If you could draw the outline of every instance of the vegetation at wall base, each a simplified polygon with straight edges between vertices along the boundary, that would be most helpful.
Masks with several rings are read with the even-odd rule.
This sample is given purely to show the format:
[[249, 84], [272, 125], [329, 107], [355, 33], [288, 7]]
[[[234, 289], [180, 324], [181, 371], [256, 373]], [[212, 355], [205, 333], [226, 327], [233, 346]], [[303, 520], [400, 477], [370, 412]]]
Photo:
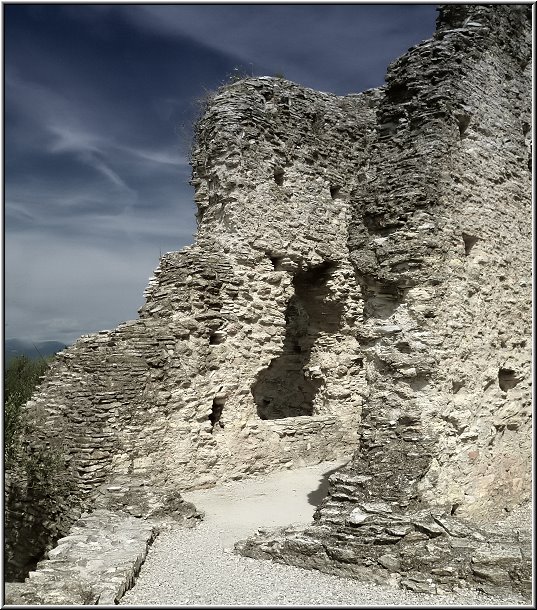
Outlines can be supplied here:
[[16, 444], [23, 426], [21, 419], [21, 408], [31, 397], [50, 365], [52, 358], [33, 360], [24, 355], [15, 357], [11, 360], [5, 371], [4, 384], [4, 453], [7, 467], [14, 454]]

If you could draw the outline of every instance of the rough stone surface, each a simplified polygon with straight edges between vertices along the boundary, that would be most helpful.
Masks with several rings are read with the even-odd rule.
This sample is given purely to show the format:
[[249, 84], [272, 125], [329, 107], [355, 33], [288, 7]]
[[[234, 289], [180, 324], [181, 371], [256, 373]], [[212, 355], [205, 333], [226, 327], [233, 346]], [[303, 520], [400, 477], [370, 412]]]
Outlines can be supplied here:
[[508, 595], [512, 590], [527, 600], [531, 597], [531, 579], [532, 527], [530, 506], [520, 507], [510, 515], [495, 523], [479, 526], [430, 509], [394, 516], [382, 506], [364, 503], [355, 507], [343, 524], [334, 510], [333, 517], [306, 527], [273, 528], [236, 543], [235, 548], [240, 554], [258, 559], [268, 559], [309, 569], [318, 569], [326, 573], [397, 586], [416, 592], [436, 594], [472, 589], [491, 595]]
[[385, 96], [378, 105], [379, 128], [370, 153], [370, 172], [355, 197], [349, 243], [356, 274], [365, 289], [363, 325], [358, 325], [358, 336], [365, 355], [369, 395], [362, 408], [360, 447], [350, 464], [334, 475], [328, 497], [315, 516], [315, 526], [274, 540], [265, 536], [240, 547], [243, 552], [330, 571], [341, 571], [369, 577], [397, 574], [399, 583], [416, 591], [450, 588], [464, 581], [480, 586], [511, 586], [530, 593], [529, 539], [520, 542], [512, 532], [482, 531], [476, 525], [494, 522], [515, 504], [530, 499], [531, 453], [530, 258], [530, 180], [527, 152], [530, 55], [527, 6], [452, 6], [442, 9], [436, 36], [412, 49], [389, 68]]
[[139, 319], [82, 339], [61, 353], [26, 410], [37, 422], [25, 439], [27, 449], [44, 448], [61, 456], [56, 463], [68, 484], [51, 505], [43, 484], [38, 492], [22, 466], [9, 473], [6, 504], [8, 578], [18, 578], [92, 505], [146, 517], [168, 514], [189, 523], [196, 511], [182, 500], [179, 492], [253, 474], [335, 460], [355, 448], [353, 460], [333, 477], [330, 491], [311, 528], [278, 539], [266, 553], [267, 540], [251, 540], [242, 550], [327, 571], [343, 569], [355, 576], [378, 574], [418, 591], [452, 586], [463, 581], [528, 590], [530, 560], [524, 544], [481, 528], [531, 498], [531, 207], [530, 160], [531, 7], [527, 5], [449, 5], [441, 10], [436, 35], [413, 48], [388, 68], [385, 88], [343, 97], [321, 93], [275, 78], [248, 78], [216, 92], [198, 125], [192, 165], [199, 226], [195, 245], [163, 256], [146, 292]]
[[[201, 218], [196, 245], [164, 256], [148, 287], [139, 320], [82, 339], [60, 354], [38, 393], [25, 409], [44, 412], [49, 425], [34, 432], [45, 442], [58, 432], [67, 455], [67, 468], [78, 485], [67, 501], [72, 504], [73, 519], [92, 502], [98, 489], [116, 477], [143, 476], [164, 507], [180, 490], [213, 485], [217, 481], [337, 459], [357, 445], [357, 431], [366, 388], [362, 354], [353, 326], [361, 314], [361, 293], [348, 258], [349, 187], [362, 164], [377, 91], [345, 99], [310, 91], [288, 82], [254, 78], [217, 93], [199, 125], [192, 177]], [[216, 203], [239, 187], [242, 193], [227, 208], [242, 216], [235, 230], [223, 226]], [[16, 519], [27, 522], [35, 504], [30, 494], [25, 505], [12, 512], [13, 531], [23, 529]], [[283, 186], [275, 181], [275, 170], [281, 166], [284, 170]], [[253, 131], [247, 140], [242, 130]], [[20, 556], [22, 548], [9, 553]], [[270, 205], [270, 215], [262, 207]]]
[[60, 539], [56, 547], [48, 552], [48, 557], [39, 562], [36, 570], [30, 572], [24, 583], [7, 583], [5, 603], [11, 605], [114, 605], [133, 584], [147, 553], [148, 549], [159, 532], [159, 525], [154, 522], [137, 519], [126, 514], [99, 509], [89, 514], [83, 514], [67, 536]]

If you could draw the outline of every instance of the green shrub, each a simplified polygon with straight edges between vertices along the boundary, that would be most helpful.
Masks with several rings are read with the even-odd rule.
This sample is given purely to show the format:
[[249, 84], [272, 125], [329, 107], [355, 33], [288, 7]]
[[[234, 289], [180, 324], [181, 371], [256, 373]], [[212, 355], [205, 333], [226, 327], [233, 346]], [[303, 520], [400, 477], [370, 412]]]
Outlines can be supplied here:
[[13, 456], [15, 446], [22, 427], [21, 418], [21, 407], [29, 400], [44, 374], [49, 367], [51, 359], [32, 360], [23, 355], [14, 358], [9, 362], [5, 371], [4, 384], [4, 454], [7, 463]]

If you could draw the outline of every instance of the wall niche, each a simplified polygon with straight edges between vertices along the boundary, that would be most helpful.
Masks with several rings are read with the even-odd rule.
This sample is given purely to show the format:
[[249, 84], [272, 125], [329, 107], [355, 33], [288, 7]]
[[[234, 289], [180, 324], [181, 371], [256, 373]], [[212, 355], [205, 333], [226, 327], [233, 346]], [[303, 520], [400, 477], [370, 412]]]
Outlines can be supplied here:
[[335, 268], [335, 263], [325, 262], [320, 265], [295, 273], [293, 280], [294, 294], [288, 302], [285, 314], [286, 330], [282, 353], [271, 361], [268, 367], [259, 373], [252, 392], [260, 419], [276, 419], [299, 416], [311, 416], [314, 412], [314, 399], [323, 382], [321, 378], [311, 378], [305, 375], [304, 368], [309, 364], [314, 346], [321, 333], [332, 334], [339, 331], [343, 305], [328, 298], [331, 294], [328, 282]]

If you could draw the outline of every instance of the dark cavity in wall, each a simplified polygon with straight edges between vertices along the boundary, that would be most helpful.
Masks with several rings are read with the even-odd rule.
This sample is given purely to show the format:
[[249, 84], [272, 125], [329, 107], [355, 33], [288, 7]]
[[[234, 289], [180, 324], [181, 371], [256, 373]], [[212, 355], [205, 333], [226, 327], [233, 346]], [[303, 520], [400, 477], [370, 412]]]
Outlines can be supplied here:
[[457, 122], [461, 139], [465, 137], [466, 132], [470, 123], [471, 117], [469, 114], [461, 112], [455, 114], [455, 118]]
[[328, 282], [335, 267], [334, 263], [326, 262], [317, 267], [295, 273], [293, 281], [295, 292], [289, 301], [285, 314], [286, 330], [282, 354], [271, 361], [270, 365], [258, 375], [252, 391], [258, 414], [261, 419], [275, 419], [298, 416], [311, 416], [313, 412], [313, 402], [322, 382], [322, 378], [309, 378], [304, 373], [304, 367], [308, 365], [316, 341], [321, 333], [334, 333], [339, 330], [343, 304], [331, 302]]
[[507, 391], [515, 387], [520, 381], [520, 380], [516, 375], [515, 371], [505, 368], [500, 368], [498, 374], [498, 381], [501, 391]]
[[340, 194], [341, 188], [338, 186], [331, 186], [330, 189], [330, 194], [332, 199], [336, 199], [340, 198]]
[[209, 344], [212, 345], [216, 345], [220, 344], [224, 342], [226, 338], [226, 333], [219, 329], [214, 331], [209, 335]]
[[465, 250], [465, 254], [467, 257], [470, 253], [472, 249], [479, 239], [480, 238], [478, 238], [474, 236], [463, 232], [462, 236], [464, 243]]
[[406, 102], [411, 100], [413, 96], [413, 92], [408, 88], [406, 83], [402, 82], [398, 82], [392, 81], [388, 86], [386, 90], [386, 94], [390, 101], [394, 103], [401, 103]]
[[459, 380], [452, 380], [452, 393], [455, 394], [465, 385], [463, 381]]
[[221, 418], [224, 406], [224, 400], [222, 399], [214, 398], [211, 412], [209, 416], [209, 419], [211, 423], [211, 433], [214, 429], [216, 425], [222, 428], [224, 427], [223, 421], [222, 423]]
[[277, 185], [281, 186], [283, 185], [284, 177], [284, 170], [280, 168], [276, 168], [274, 171], [274, 179]]
[[273, 266], [274, 270], [278, 271], [282, 269], [281, 268], [282, 257], [274, 256], [269, 255], [271, 254], [267, 254]]

